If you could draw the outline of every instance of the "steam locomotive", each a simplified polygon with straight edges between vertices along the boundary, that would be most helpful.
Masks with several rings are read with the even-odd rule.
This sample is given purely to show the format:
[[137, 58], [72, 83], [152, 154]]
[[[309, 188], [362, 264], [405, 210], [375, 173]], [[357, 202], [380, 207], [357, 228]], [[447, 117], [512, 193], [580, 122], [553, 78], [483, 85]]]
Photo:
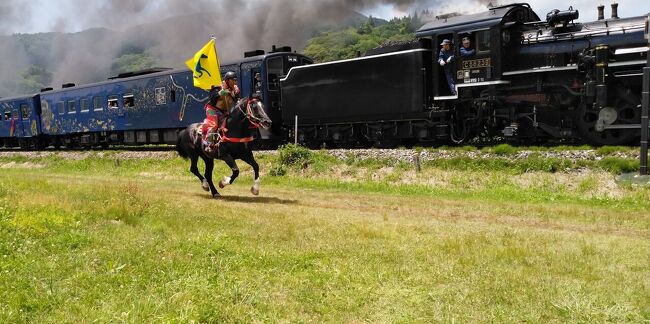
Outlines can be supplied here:
[[[617, 4], [612, 4], [612, 18], [604, 19], [604, 6], [599, 7], [598, 21], [583, 23], [573, 22], [579, 15], [579, 10], [551, 11], [542, 22], [528, 4], [509, 4], [471, 15], [445, 15], [419, 29], [416, 34], [418, 42], [381, 49], [355, 59], [296, 67], [282, 81], [282, 108], [284, 121], [291, 121], [298, 117], [296, 138], [305, 143], [329, 142], [333, 144], [355, 142], [386, 143], [443, 142], [464, 143], [481, 136], [511, 139], [527, 143], [552, 140], [588, 142], [597, 145], [617, 145], [630, 143], [639, 136], [640, 128], [642, 70], [648, 53], [647, 31], [647, 16], [621, 19], [617, 14]], [[461, 57], [458, 47], [454, 49], [455, 95], [450, 91], [443, 70], [437, 63], [437, 46], [446, 38], [456, 44], [465, 36], [474, 44], [475, 56]]]
[[[353, 59], [315, 64], [307, 57], [293, 52], [287, 47], [274, 48], [268, 53], [258, 50], [245, 53], [245, 59], [221, 66], [222, 72], [235, 71], [244, 97], [260, 90], [264, 105], [275, 126], [269, 131], [258, 134], [261, 142], [275, 145], [291, 140], [313, 146], [394, 145], [465, 143], [481, 137], [500, 138], [527, 143], [555, 141], [578, 141], [601, 145], [631, 144], [640, 134], [642, 69], [648, 56], [648, 16], [619, 18], [614, 3], [611, 18], [604, 19], [604, 7], [600, 5], [598, 21], [583, 23], [574, 22], [579, 16], [578, 10], [551, 11], [542, 22], [528, 4], [509, 4], [471, 15], [444, 15], [416, 31], [417, 41], [379, 48]], [[58, 90], [47, 88], [38, 94], [0, 99], [0, 144], [7, 147], [88, 146], [122, 144], [176, 143], [177, 132], [189, 124], [202, 120], [207, 93], [192, 87], [192, 72], [157, 69], [124, 74], [104, 82], [81, 86], [69, 84]], [[456, 60], [452, 60], [456, 93], [450, 91], [442, 68], [437, 63], [438, 45], [446, 38], [456, 44], [465, 36], [470, 40], [476, 55], [462, 58], [458, 47], [454, 49]], [[254, 73], [261, 73], [263, 82], [261, 89], [254, 89]]]

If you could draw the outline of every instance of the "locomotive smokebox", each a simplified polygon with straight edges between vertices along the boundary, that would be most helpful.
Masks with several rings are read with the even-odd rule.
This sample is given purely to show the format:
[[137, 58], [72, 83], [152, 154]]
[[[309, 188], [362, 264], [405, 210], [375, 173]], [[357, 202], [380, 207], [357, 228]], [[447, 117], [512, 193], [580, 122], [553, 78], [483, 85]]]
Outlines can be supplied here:
[[612, 11], [611, 18], [614, 19], [619, 19], [618, 14], [618, 3], [612, 3], [611, 6]]

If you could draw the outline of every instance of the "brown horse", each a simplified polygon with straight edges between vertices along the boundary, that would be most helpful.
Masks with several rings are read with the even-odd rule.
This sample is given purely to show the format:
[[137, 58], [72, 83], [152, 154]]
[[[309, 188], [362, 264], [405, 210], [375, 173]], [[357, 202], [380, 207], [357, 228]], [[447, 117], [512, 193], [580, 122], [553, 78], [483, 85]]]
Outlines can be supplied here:
[[[181, 157], [190, 159], [191, 163], [190, 171], [199, 178], [205, 191], [210, 191], [214, 199], [221, 196], [215, 187], [212, 180], [212, 173], [214, 166], [214, 159], [223, 160], [232, 170], [231, 176], [224, 176], [218, 186], [222, 188], [233, 183], [240, 173], [235, 160], [240, 159], [253, 167], [255, 179], [251, 191], [254, 195], [258, 195], [260, 183], [259, 172], [259, 166], [255, 160], [252, 152], [251, 143], [259, 127], [266, 129], [271, 126], [271, 121], [265, 112], [262, 104], [256, 99], [245, 98], [238, 101], [227, 118], [225, 126], [226, 132], [222, 135], [217, 149], [212, 152], [207, 152], [202, 144], [202, 136], [199, 132], [202, 124], [198, 123], [190, 125], [179, 133], [176, 149]], [[199, 157], [203, 159], [206, 167], [204, 175], [200, 175], [197, 163]]]

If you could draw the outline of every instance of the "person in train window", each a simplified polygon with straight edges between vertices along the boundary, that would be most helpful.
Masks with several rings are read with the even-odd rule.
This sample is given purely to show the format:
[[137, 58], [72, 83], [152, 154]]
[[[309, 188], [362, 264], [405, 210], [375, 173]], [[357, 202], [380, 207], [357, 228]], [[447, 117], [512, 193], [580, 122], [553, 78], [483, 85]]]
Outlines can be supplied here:
[[456, 94], [455, 88], [455, 84], [454, 80], [452, 63], [454, 59], [453, 51], [451, 49], [451, 43], [448, 39], [444, 39], [441, 44], [441, 49], [439, 53], [438, 61], [439, 65], [443, 68], [447, 81], [451, 94], [454, 95]]
[[471, 47], [471, 43], [470, 38], [471, 37], [467, 36], [462, 38], [462, 46], [460, 49], [460, 53], [461, 57], [470, 57], [475, 55], [476, 54], [476, 50], [472, 48]]
[[257, 93], [261, 93], [262, 87], [262, 82], [261, 75], [258, 71], [258, 73], [255, 73], [254, 79], [254, 92]]

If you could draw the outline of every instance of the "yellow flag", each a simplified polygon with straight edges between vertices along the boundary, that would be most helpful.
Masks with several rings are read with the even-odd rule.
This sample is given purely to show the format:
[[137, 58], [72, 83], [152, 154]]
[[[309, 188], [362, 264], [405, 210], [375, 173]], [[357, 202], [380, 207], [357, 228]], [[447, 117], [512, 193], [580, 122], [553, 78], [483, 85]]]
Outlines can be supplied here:
[[186, 64], [189, 69], [193, 71], [194, 86], [200, 88], [207, 90], [210, 90], [212, 86], [218, 86], [222, 83], [220, 70], [219, 67], [219, 63], [215, 47], [214, 39], [211, 39], [205, 46], [194, 55], [194, 57], [186, 61]]

